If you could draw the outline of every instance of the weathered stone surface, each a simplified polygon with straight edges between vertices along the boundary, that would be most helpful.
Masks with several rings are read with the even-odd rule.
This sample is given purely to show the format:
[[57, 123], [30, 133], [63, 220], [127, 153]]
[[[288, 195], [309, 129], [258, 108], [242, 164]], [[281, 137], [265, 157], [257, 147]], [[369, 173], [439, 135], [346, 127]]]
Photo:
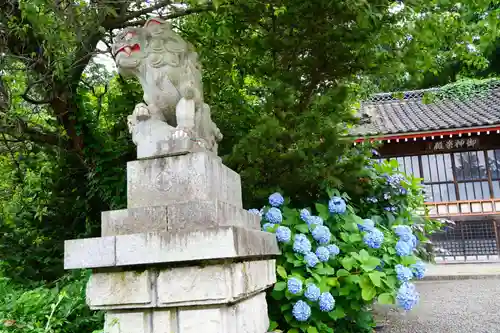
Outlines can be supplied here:
[[142, 272], [131, 271], [117, 272], [109, 272], [93, 273], [90, 278], [86, 288], [87, 303], [91, 308], [98, 309], [104, 306], [119, 305], [125, 305], [132, 306], [149, 304], [153, 304], [154, 300], [152, 295], [153, 290], [152, 286], [154, 274], [149, 269]]
[[202, 260], [278, 255], [280, 252], [274, 235], [270, 233], [234, 227], [221, 227], [187, 232], [183, 231], [171, 233], [158, 234], [153, 233], [116, 236], [116, 266], [128, 265], [148, 264]]
[[[200, 142], [205, 149], [217, 154], [217, 144], [222, 138], [220, 131], [211, 119], [209, 106], [204, 103], [201, 70], [197, 54], [191, 45], [173, 31], [171, 25], [158, 18], [154, 18], [147, 21], [143, 27], [126, 28], [116, 36], [113, 51], [118, 69], [122, 75], [132, 75], [137, 77], [144, 90], [144, 103], [137, 104], [132, 114], [127, 118], [129, 128], [133, 141], [138, 147], [138, 155], [154, 155], [158, 153], [157, 144], [166, 141], [170, 138], [184, 137]], [[155, 120], [156, 124], [145, 129], [137, 129], [141, 124], [150, 120]], [[168, 151], [175, 150], [176, 146], [169, 146]]]
[[[280, 253], [274, 234], [257, 230], [235, 227], [220, 227], [200, 230], [162, 233], [148, 233], [114, 236], [92, 239], [83, 239], [66, 241], [65, 258], [65, 267], [68, 269], [105, 267], [150, 264], [173, 263], [215, 259], [236, 258], [269, 257], [279, 255]], [[105, 248], [101, 243], [100, 239], [106, 239]]]
[[105, 333], [112, 333], [228, 333], [266, 333], [269, 326], [265, 293], [259, 294], [230, 306], [224, 305], [207, 308], [193, 307], [184, 307], [168, 309], [154, 309], [114, 311], [107, 312], [105, 318]]
[[[111, 311], [106, 313], [105, 316], [104, 332], [107, 333], [170, 333], [175, 332], [174, 330], [166, 330], [164, 331], [158, 330], [153, 331], [152, 318], [156, 315], [150, 310], [145, 310], [143, 311], [128, 311], [124, 312], [118, 311]], [[170, 327], [166, 328], [170, 329]]]
[[161, 232], [179, 230], [187, 230], [202, 229], [220, 226], [235, 226], [244, 227], [252, 229], [260, 229], [260, 218], [254, 214], [252, 214], [245, 210], [221, 201], [201, 201], [198, 200], [165, 206], [140, 207], [113, 211], [102, 212], [102, 236], [122, 235], [139, 233], [144, 232]]
[[219, 158], [208, 152], [200, 152], [184, 155], [129, 162], [127, 166], [128, 190], [128, 208], [168, 205], [197, 200], [206, 201], [212, 201], [216, 200], [234, 205], [242, 209], [241, 187], [240, 178], [237, 173], [223, 165]]
[[107, 267], [114, 266], [116, 262], [115, 249], [115, 237], [103, 237], [99, 238], [91, 238], [65, 241], [64, 246], [64, 269], [77, 269], [87, 267]]
[[155, 206], [153, 207], [142, 207], [110, 211], [102, 212], [101, 221], [101, 233], [103, 237], [107, 236], [133, 234], [147, 232], [166, 232], [168, 228], [167, 206]]
[[160, 271], [157, 284], [158, 306], [176, 306], [227, 303], [231, 303], [266, 289], [271, 286], [276, 282], [275, 268], [275, 260], [263, 260], [238, 263], [234, 263], [229, 265], [217, 265], [201, 267], [194, 267], [174, 268]]
[[245, 300], [228, 307], [214, 308], [196, 308], [188, 309], [180, 308], [178, 315], [178, 321], [179, 333], [197, 333], [201, 332], [208, 333], [227, 333], [231, 332], [246, 333], [266, 333], [269, 326], [269, 321], [267, 313], [267, 305], [265, 297], [265, 293], [260, 293], [251, 298]]
[[124, 272], [106, 272], [93, 274], [87, 286], [87, 302], [91, 308], [97, 310], [110, 309], [151, 308], [223, 304], [233, 303], [261, 292], [276, 283], [275, 260], [259, 260], [236, 263], [202, 266], [179, 267], [164, 269], [159, 271], [151, 269], [141, 272], [128, 271]]

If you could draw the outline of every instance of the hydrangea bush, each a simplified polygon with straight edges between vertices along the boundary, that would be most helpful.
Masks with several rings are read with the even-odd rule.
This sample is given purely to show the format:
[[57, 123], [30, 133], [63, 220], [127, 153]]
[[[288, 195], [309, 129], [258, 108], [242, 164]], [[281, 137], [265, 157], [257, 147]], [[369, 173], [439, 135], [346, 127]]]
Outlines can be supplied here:
[[[272, 321], [270, 329], [292, 333], [305, 332], [371, 332], [374, 325], [370, 307], [375, 301], [384, 304], [393, 304], [407, 311], [411, 310], [420, 300], [413, 281], [425, 277], [425, 264], [419, 256], [418, 246], [426, 242], [425, 233], [440, 227], [426, 218], [418, 228], [413, 218], [418, 207], [419, 183], [413, 183], [403, 176], [393, 176], [394, 170], [384, 175], [384, 168], [389, 169], [388, 165], [374, 164], [371, 190], [368, 197], [353, 202], [348, 195], [335, 190], [329, 192], [328, 202], [314, 204], [314, 208], [296, 209], [290, 207], [290, 203], [278, 192], [269, 196], [269, 205], [251, 212], [262, 216], [262, 230], [274, 233], [283, 253], [277, 260], [277, 272], [278, 280], [268, 297], [269, 314]], [[412, 195], [416, 198], [406, 198]]]

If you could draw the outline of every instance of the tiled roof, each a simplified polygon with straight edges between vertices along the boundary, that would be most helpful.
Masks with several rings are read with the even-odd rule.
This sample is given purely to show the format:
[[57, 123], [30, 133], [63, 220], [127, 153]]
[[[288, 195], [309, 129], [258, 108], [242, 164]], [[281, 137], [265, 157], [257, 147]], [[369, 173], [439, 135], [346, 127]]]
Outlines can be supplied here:
[[436, 100], [427, 104], [423, 102], [424, 95], [429, 92], [434, 93], [439, 89], [430, 89], [400, 93], [399, 97], [392, 93], [377, 94], [370, 99], [362, 103], [360, 113], [361, 123], [350, 131], [352, 136], [374, 136], [421, 132], [430, 132], [444, 130], [500, 125], [500, 86], [496, 84], [490, 88], [473, 97], [461, 100], [457, 98]]

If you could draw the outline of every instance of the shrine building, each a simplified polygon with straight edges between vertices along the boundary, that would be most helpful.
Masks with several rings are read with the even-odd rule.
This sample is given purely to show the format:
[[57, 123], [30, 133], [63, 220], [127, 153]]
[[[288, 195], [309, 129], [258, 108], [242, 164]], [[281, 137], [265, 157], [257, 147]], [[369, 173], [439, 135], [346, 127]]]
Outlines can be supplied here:
[[439, 89], [413, 91], [395, 94], [391, 93], [378, 94], [361, 104], [361, 124], [352, 131], [357, 143], [366, 140], [377, 141], [383, 144], [379, 150], [381, 159], [397, 159], [401, 171], [423, 179], [427, 206], [431, 217], [447, 219], [456, 222], [444, 231], [433, 235], [431, 239], [439, 250], [435, 261], [467, 261], [498, 260], [500, 252], [499, 230], [500, 226], [500, 85], [496, 84], [481, 92], [466, 98], [434, 98], [429, 102], [428, 96], [437, 96]]

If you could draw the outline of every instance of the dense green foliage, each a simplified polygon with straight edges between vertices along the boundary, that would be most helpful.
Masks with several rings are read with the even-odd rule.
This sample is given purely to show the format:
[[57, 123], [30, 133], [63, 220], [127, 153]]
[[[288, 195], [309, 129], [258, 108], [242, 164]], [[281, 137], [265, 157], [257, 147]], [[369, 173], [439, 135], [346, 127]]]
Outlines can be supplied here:
[[316, 203], [312, 209], [293, 209], [283, 202], [280, 193], [269, 196], [270, 205], [261, 209], [263, 229], [275, 233], [283, 254], [277, 261], [277, 271], [278, 281], [268, 298], [270, 315], [272, 320], [271, 330], [278, 329], [288, 332], [371, 332], [374, 324], [370, 309], [374, 301], [383, 304], [395, 304], [409, 311], [419, 299], [415, 294], [408, 295], [403, 292], [413, 286], [405, 283], [414, 278], [423, 278], [424, 270], [419, 257], [426, 253], [425, 244], [427, 240], [426, 236], [440, 228], [440, 223], [423, 218], [415, 219], [419, 209], [423, 208], [422, 188], [416, 179], [406, 178], [396, 171], [396, 164], [384, 162], [366, 168], [370, 171], [365, 183], [371, 190], [356, 198], [334, 191], [329, 192], [330, 199], [329, 203]]
[[82, 271], [61, 279], [48, 286], [41, 286], [31, 289], [24, 288], [5, 278], [0, 278], [0, 294], [3, 298], [0, 302], [0, 331], [12, 333], [65, 333], [86, 332], [90, 333], [102, 327], [103, 321], [103, 313], [89, 311], [85, 303], [85, 286], [90, 272]]

